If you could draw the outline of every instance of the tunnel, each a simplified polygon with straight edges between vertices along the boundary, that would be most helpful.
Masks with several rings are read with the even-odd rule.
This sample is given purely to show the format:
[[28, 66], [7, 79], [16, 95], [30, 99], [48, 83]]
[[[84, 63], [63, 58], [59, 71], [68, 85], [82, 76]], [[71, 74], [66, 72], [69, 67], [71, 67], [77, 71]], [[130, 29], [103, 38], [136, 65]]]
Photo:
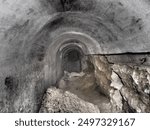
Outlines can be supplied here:
[[62, 55], [62, 69], [63, 71], [72, 72], [81, 72], [82, 68], [82, 63], [83, 53], [81, 49], [78, 47], [74, 46], [68, 49], [65, 49], [65, 50]]
[[81, 70], [81, 55], [79, 51], [75, 50], [71, 50], [68, 52], [66, 52], [63, 58], [63, 69], [64, 71], [73, 72], [80, 72]]
[[[149, 110], [149, 94], [150, 92], [148, 82], [150, 82], [150, 67], [150, 42], [150, 23], [150, 2], [147, 0], [85, 0], [31, 0], [18, 0], [14, 2], [11, 0], [1, 0], [0, 3], [0, 53], [0, 87], [0, 112], [38, 112], [44, 94], [48, 88], [59, 88], [59, 81], [64, 78], [67, 82], [64, 81], [66, 87], [68, 84], [68, 76], [77, 79], [73, 82], [78, 89], [91, 88], [88, 92], [87, 97], [93, 92], [89, 91], [95, 87], [96, 91], [105, 95], [112, 101], [110, 107], [112, 108], [112, 112], [124, 112], [123, 105], [127, 108], [132, 107], [138, 111], [144, 112]], [[73, 89], [72, 93], [76, 93], [76, 89], [74, 89], [72, 80], [70, 80], [70, 88]], [[128, 105], [126, 102], [122, 103], [122, 99], [128, 99]], [[106, 105], [104, 111], [109, 112], [108, 105]], [[103, 98], [95, 98], [94, 102]], [[122, 89], [123, 93], [119, 96]]]

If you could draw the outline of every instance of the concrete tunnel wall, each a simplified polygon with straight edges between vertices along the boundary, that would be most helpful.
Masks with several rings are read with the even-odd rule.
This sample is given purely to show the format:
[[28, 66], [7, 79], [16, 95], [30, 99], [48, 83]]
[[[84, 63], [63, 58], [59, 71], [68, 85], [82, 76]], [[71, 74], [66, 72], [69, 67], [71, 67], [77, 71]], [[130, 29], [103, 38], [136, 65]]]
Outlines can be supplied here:
[[46, 77], [45, 75], [46, 82], [49, 82], [51, 84], [55, 84], [62, 75], [62, 66], [61, 66], [63, 61], [62, 60], [62, 55], [63, 55], [65, 50], [68, 49], [73, 49], [77, 47], [81, 49], [81, 51], [85, 54], [83, 55], [95, 54], [96, 50], [98, 53], [101, 49], [98, 42], [97, 42], [89, 36], [82, 33], [76, 32], [67, 32], [65, 33], [64, 33], [59, 36], [57, 36], [56, 40], [54, 40], [49, 47], [49, 48], [45, 57], [46, 57], [44, 63], [45, 61], [45, 71]]
[[[54, 84], [61, 74], [61, 70], [58, 69], [61, 63], [58, 54], [61, 50], [60, 48], [66, 47], [65, 41], [76, 39], [79, 41], [77, 45], [82, 49], [85, 54], [120, 54], [128, 52], [135, 53], [144, 53], [149, 52], [150, 45], [149, 42], [150, 41], [149, 32], [150, 28], [149, 23], [150, 18], [149, 11], [149, 1], [145, 0], [125, 0], [82, 0], [68, 1], [69, 4], [66, 3], [62, 4], [60, 0], [17, 0], [15, 2], [11, 0], [0, 0], [0, 77], [0, 112], [37, 112], [41, 102], [41, 98], [46, 89], [52, 84]], [[10, 79], [13, 84], [10, 88], [5, 83], [6, 79]], [[63, 39], [63, 35], [67, 35], [71, 35], [67, 39]], [[56, 63], [56, 58], [57, 60], [57, 66]]]

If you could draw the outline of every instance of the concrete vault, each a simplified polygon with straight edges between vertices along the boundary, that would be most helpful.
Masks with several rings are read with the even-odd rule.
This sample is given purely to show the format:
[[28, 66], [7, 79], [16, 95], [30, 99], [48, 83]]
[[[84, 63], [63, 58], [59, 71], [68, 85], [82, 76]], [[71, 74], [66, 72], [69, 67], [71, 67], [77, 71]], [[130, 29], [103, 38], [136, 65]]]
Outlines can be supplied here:
[[[85, 34], [77, 32], [75, 32], [71, 31], [73, 32], [68, 32], [64, 33], [59, 36], [57, 36], [56, 40], [54, 40], [47, 51], [44, 61], [46, 66], [45, 72], [47, 76], [45, 77], [49, 77], [48, 79], [49, 83], [51, 78], [53, 85], [54, 84], [55, 84], [60, 77], [62, 76], [63, 72], [63, 71], [67, 70], [71, 72], [77, 72], [82, 70], [82, 66], [83, 67], [81, 62], [85, 60], [84, 58], [86, 55], [95, 54], [96, 51], [97, 53], [100, 49], [98, 42], [89, 36]], [[71, 61], [74, 59], [75, 57], [75, 61]], [[51, 76], [52, 77], [54, 78], [52, 80]]]
[[[103, 112], [149, 112], [150, 96], [150, 67], [150, 27], [149, 23], [150, 19], [150, 4], [148, 0], [63, 0], [18, 0], [14, 2], [11, 0], [0, 0], [0, 112], [38, 112], [42, 102], [43, 95], [50, 86], [55, 86], [75, 94], [84, 100], [98, 106], [99, 107], [92, 106], [93, 108], [99, 109]], [[63, 93], [54, 89], [56, 93], [60, 92], [63, 98]], [[102, 108], [108, 107], [106, 111]], [[100, 98], [105, 100], [96, 100]], [[53, 91], [47, 90], [51, 93]]]

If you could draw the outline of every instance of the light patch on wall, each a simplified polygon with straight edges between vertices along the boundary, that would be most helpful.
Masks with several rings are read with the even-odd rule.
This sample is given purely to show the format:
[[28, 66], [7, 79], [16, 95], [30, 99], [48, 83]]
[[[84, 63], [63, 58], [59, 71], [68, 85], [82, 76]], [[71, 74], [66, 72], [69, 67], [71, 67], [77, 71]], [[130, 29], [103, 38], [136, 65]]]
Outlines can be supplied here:
[[123, 86], [123, 84], [122, 84], [120, 79], [118, 75], [114, 72], [112, 72], [111, 79], [112, 77], [112, 81], [110, 86], [116, 88], [117, 90], [121, 90], [121, 89]]

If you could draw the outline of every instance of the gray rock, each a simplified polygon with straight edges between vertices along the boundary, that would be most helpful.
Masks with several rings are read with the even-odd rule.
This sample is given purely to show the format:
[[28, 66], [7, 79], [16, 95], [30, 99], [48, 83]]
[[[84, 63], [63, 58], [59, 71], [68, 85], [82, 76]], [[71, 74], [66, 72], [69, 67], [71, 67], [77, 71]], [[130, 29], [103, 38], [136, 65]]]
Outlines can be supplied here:
[[39, 112], [48, 113], [98, 113], [100, 112], [97, 106], [92, 104], [92, 103], [87, 102], [79, 98], [75, 95], [71, 93], [66, 91], [65, 93], [63, 90], [62, 90], [54, 88], [49, 88], [44, 96], [43, 101], [41, 108]]

